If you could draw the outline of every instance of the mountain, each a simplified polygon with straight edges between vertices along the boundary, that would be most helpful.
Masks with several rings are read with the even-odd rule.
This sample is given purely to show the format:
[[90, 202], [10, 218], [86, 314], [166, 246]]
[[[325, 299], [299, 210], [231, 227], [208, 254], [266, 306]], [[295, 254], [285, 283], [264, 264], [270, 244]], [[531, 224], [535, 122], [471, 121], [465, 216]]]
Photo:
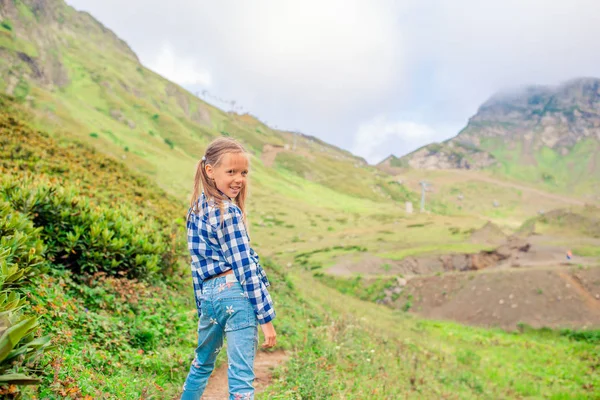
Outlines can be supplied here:
[[14, 97], [31, 108], [39, 128], [56, 134], [73, 136], [155, 179], [161, 187], [182, 199], [188, 196], [196, 162], [212, 138], [223, 135], [232, 136], [241, 141], [254, 156], [253, 166], [257, 179], [253, 180], [254, 189], [265, 196], [290, 198], [288, 186], [298, 179], [314, 182], [312, 198], [335, 205], [335, 196], [350, 196], [371, 201], [404, 200], [407, 194], [386, 176], [360, 158], [308, 135], [271, 129], [254, 116], [223, 111], [203, 101], [187, 91], [143, 66], [136, 55], [127, 44], [87, 13], [77, 11], [60, 0], [0, 0], [0, 90]]
[[401, 158], [384, 160], [381, 164], [421, 169], [490, 169], [510, 177], [544, 185], [551, 189], [560, 189], [585, 193], [595, 189], [600, 172], [600, 78], [578, 78], [555, 87], [543, 86], [533, 86], [510, 92], [498, 93], [485, 102], [458, 135], [442, 143], [433, 143]]

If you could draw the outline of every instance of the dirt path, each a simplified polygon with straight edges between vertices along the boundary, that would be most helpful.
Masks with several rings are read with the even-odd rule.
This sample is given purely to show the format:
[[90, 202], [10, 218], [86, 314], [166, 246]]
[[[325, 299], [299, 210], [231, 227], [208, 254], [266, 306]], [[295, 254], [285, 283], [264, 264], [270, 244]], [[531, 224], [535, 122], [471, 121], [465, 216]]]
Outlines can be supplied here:
[[570, 287], [574, 289], [582, 298], [590, 310], [594, 310], [600, 313], [600, 302], [591, 295], [588, 291], [581, 283], [578, 279], [565, 271], [558, 272], [558, 274], [566, 283]]
[[266, 167], [271, 167], [273, 164], [278, 153], [285, 151], [284, 146], [265, 144], [262, 152], [261, 159], [263, 163]]
[[410, 311], [424, 317], [439, 320], [450, 320], [465, 324], [514, 330], [521, 322], [538, 329], [542, 327], [581, 329], [600, 327], [600, 300], [594, 297], [599, 291], [600, 266], [581, 271], [565, 270], [565, 266], [550, 268], [522, 268], [471, 273], [451, 273], [438, 276], [428, 276], [411, 279], [403, 289], [402, 294], [393, 304], [394, 308], [404, 308], [410, 305]]
[[[260, 392], [270, 383], [273, 369], [286, 361], [288, 357], [284, 351], [278, 351], [270, 352], [258, 351], [255, 363], [255, 372], [256, 376], [254, 384], [256, 392]], [[227, 363], [226, 363], [214, 371], [209, 380], [208, 385], [202, 399], [205, 400], [228, 400], [228, 392]]]

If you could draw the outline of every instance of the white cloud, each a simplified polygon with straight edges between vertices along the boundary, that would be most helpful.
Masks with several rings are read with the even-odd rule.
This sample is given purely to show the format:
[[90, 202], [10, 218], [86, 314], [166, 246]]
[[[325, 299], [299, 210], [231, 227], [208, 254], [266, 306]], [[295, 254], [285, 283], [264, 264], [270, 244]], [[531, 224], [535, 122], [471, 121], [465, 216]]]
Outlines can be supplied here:
[[436, 139], [436, 130], [427, 125], [409, 121], [390, 121], [384, 116], [378, 116], [372, 120], [360, 125], [354, 138], [354, 142], [352, 152], [363, 157], [370, 163], [376, 163], [393, 153], [397, 155], [406, 153], [419, 147]]
[[[261, 107], [276, 109], [281, 108], [310, 110], [313, 117], [327, 117], [342, 116], [366, 101], [374, 101], [393, 90], [393, 82], [403, 75], [402, 38], [399, 34], [395, 14], [396, 7], [392, 1], [365, 2], [361, 0], [330, 0], [325, 2], [318, 0], [293, 1], [289, 0], [259, 0], [250, 2], [240, 2], [234, 8], [224, 3], [218, 6], [211, 6], [213, 12], [200, 15], [205, 35], [219, 33], [211, 37], [219, 55], [222, 67], [219, 84], [232, 95], [238, 96], [241, 103], [254, 103]], [[213, 18], [221, 14], [224, 18]]]
[[149, 68], [166, 78], [181, 85], [195, 85], [210, 86], [212, 80], [209, 72], [197, 67], [195, 59], [175, 55], [173, 48], [168, 42], [164, 41], [160, 47], [158, 54], [154, 57], [147, 64]]
[[593, 51], [600, 32], [600, 2], [593, 0], [552, 1], [544, 0], [519, 0], [491, 1], [471, 0], [449, 1], [432, 0], [421, 3], [415, 13], [418, 17], [409, 21], [406, 27], [411, 33], [411, 57], [414, 61], [412, 74], [426, 61], [434, 66], [431, 76], [440, 97], [453, 100], [454, 105], [462, 114], [471, 111], [497, 91], [521, 85], [544, 84], [556, 84], [575, 77], [600, 75], [600, 52]]

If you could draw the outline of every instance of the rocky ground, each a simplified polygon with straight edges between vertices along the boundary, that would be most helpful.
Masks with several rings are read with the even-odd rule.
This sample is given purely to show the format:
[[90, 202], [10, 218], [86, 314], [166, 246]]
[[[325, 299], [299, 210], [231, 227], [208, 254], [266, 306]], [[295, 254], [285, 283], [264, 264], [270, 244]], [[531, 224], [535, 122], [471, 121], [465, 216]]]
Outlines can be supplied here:
[[[548, 238], [541, 236], [518, 237], [506, 237], [495, 249], [474, 254], [454, 254], [408, 257], [400, 261], [386, 260], [367, 254], [360, 259], [345, 259], [327, 271], [338, 276], [379, 271], [383, 274], [399, 276], [395, 285], [385, 290], [379, 303], [417, 313], [423, 316], [436, 319], [448, 319], [468, 324], [515, 329], [518, 323], [525, 323], [535, 327], [562, 327], [579, 328], [600, 326], [600, 267], [598, 261], [591, 258], [573, 257], [567, 260], [565, 247], [547, 244]], [[473, 234], [473, 240], [492, 242], [501, 240], [503, 235], [499, 229], [489, 224]]]

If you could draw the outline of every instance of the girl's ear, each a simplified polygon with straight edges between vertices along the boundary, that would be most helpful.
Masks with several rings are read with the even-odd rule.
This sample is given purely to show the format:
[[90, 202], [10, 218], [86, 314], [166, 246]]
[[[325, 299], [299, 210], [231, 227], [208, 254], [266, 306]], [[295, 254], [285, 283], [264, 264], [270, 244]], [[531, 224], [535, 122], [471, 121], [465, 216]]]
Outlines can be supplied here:
[[213, 179], [213, 173], [214, 173], [212, 165], [208, 164], [206, 164], [205, 167], [205, 171], [207, 175], [210, 179]]

